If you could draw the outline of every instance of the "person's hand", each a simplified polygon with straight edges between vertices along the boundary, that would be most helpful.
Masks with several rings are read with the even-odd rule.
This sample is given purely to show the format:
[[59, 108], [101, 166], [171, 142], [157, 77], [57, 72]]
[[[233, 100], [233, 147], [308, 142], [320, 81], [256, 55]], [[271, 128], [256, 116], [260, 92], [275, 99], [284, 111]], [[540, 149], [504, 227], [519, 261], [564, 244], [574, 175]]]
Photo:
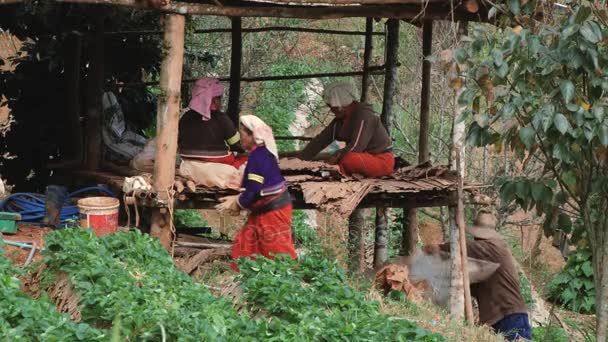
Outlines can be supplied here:
[[223, 214], [226, 213], [233, 216], [238, 216], [241, 209], [238, 203], [238, 199], [239, 195], [234, 195], [230, 196], [226, 196], [219, 199], [221, 203], [215, 206], [216, 210]]
[[327, 163], [331, 165], [335, 165], [338, 164], [339, 155], [337, 154], [335, 154], [331, 156], [326, 160], [326, 164]]
[[439, 253], [440, 249], [439, 245], [435, 244], [425, 244], [422, 249], [424, 253], [431, 255], [435, 255], [435, 254]]

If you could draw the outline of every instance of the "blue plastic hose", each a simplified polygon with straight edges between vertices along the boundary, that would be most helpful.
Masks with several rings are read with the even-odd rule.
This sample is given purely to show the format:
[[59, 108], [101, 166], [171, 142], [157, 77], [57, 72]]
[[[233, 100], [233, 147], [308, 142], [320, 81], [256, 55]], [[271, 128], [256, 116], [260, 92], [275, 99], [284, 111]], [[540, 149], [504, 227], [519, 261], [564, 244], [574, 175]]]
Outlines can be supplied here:
[[[20, 213], [21, 217], [20, 222], [39, 223], [44, 218], [46, 209], [45, 206], [46, 199], [44, 195], [29, 193], [17, 193], [12, 194], [0, 201], [0, 211], [16, 213]], [[100, 191], [116, 199], [116, 195], [111, 191], [103, 187], [96, 186], [94, 187], [89, 187], [78, 190], [69, 194], [61, 210], [60, 217], [60, 223], [64, 224], [71, 220], [77, 219], [79, 215], [79, 210], [77, 206], [72, 205], [71, 198], [82, 193], [93, 191]]]

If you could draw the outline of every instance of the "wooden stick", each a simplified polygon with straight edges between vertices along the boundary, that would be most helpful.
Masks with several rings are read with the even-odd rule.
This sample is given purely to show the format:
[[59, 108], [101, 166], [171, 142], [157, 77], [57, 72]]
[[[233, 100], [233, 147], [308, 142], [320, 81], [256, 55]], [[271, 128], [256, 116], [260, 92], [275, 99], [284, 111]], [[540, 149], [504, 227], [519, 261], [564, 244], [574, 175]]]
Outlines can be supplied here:
[[361, 102], [366, 102], [368, 97], [369, 87], [370, 81], [369, 68], [371, 60], [373, 47], [373, 18], [366, 18], [365, 44], [364, 48], [363, 69], [362, 82], [361, 99], [360, 97]]
[[[267, 26], [269, 27], [249, 28], [243, 28], [241, 33], [257, 33], [281, 31], [292, 32], [314, 33], [319, 34], [348, 35], [346, 36], [364, 36], [368, 34], [367, 31], [336, 30], [297, 27], [279, 26]], [[112, 31], [104, 32], [104, 35], [112, 36], [117, 35], [119, 36], [124, 35], [162, 35], [163, 31], [149, 30], [142, 30], [140, 31]], [[193, 31], [196, 34], [225, 33], [233, 32], [231, 28], [219, 28], [217, 29], [201, 29]], [[371, 35], [385, 37], [385, 32], [371, 32]]]
[[231, 47], [230, 77], [228, 110], [227, 111], [228, 115], [232, 120], [234, 124], [238, 127], [239, 117], [240, 86], [241, 82], [242, 43], [242, 21], [240, 17], [232, 18]]
[[3, 5], [16, 4], [24, 2], [23, 0], [0, 0], [0, 5]]
[[94, 4], [119, 6], [142, 9], [153, 10], [160, 12], [187, 15], [208, 15], [232, 17], [273, 17], [311, 19], [336, 19], [348, 17], [363, 17], [386, 18], [410, 20], [453, 20], [487, 21], [487, 15], [477, 13], [473, 14], [457, 8], [452, 15], [451, 8], [444, 6], [422, 6], [419, 0], [416, 5], [408, 4], [396, 4], [383, 6], [375, 5], [361, 5], [357, 3], [343, 6], [303, 6], [267, 4], [250, 2], [242, 2], [243, 6], [220, 6], [198, 3], [188, 3], [175, 1], [162, 8], [151, 7], [148, 2], [136, 0], [81, 0], [57, 0], [57, 2], [63, 2], [83, 4]]
[[[306, 79], [326, 77], [333, 77], [356, 76], [363, 75], [363, 71], [353, 71], [351, 72], [319, 73], [313, 74], [287, 75], [251, 77], [242, 77], [240, 81], [243, 82], [259, 82], [268, 81], [291, 80]], [[114, 84], [108, 84], [107, 87], [122, 87], [149, 86], [158, 85], [159, 81], [152, 81], [150, 82], [135, 82], [122, 84], [118, 85]], [[369, 69], [371, 74], [383, 74], [384, 66], [379, 65], [370, 67]], [[182, 81], [182, 83], [193, 83], [199, 79], [187, 79]], [[219, 77], [219, 81], [229, 81], [231, 77]]]
[[278, 140], [294, 140], [309, 141], [313, 139], [312, 137], [296, 136], [275, 136], [275, 139]]
[[[158, 98], [157, 127], [157, 141], [153, 177], [153, 187], [158, 195], [157, 200], [163, 202], [170, 203], [169, 191], [173, 186], [175, 175], [175, 162], [176, 158], [181, 84], [183, 60], [185, 19], [183, 15], [169, 14], [164, 17], [165, 29], [164, 46], [167, 50], [161, 65], [160, 82], [161, 94]], [[155, 209], [153, 216], [151, 235], [159, 238], [162, 245], [167, 249], [171, 248], [172, 234], [171, 229], [172, 221], [171, 213], [162, 213]]]
[[189, 247], [208, 249], [226, 248], [231, 246], [230, 245], [230, 244], [225, 243], [221, 243], [199, 242], [195, 242], [183, 241], [180, 240], [176, 241], [176, 246]]

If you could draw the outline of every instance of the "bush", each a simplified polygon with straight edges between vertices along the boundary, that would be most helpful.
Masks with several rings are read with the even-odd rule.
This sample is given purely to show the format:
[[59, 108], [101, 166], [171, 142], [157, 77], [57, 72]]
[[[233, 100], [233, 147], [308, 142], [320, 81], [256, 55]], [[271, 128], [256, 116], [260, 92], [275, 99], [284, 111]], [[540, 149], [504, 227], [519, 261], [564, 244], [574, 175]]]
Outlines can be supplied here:
[[569, 338], [565, 331], [561, 328], [553, 326], [544, 326], [540, 327], [536, 327], [532, 329], [532, 342], [569, 342]]
[[548, 284], [549, 292], [549, 299], [560, 304], [564, 307], [575, 312], [586, 313], [593, 313], [595, 310], [595, 285], [593, 275], [593, 269], [590, 250], [587, 248], [578, 248], [575, 252], [571, 253], [564, 269]]

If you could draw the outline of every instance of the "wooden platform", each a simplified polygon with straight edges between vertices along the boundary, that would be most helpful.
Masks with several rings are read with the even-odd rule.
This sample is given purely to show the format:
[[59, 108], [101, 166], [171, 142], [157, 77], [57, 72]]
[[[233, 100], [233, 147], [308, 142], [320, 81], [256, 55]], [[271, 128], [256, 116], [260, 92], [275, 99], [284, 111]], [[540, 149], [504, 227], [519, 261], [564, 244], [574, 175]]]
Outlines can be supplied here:
[[[398, 169], [393, 175], [379, 179], [374, 179], [355, 177], [343, 177], [337, 174], [337, 167], [320, 162], [306, 162], [295, 159], [282, 159], [280, 163], [284, 175], [289, 184], [289, 189], [294, 199], [294, 209], [319, 209], [336, 212], [346, 216], [356, 208], [372, 207], [415, 208], [454, 205], [456, 201], [456, 186], [457, 176], [444, 165], [433, 166], [423, 165]], [[198, 186], [194, 192], [186, 188], [180, 193], [175, 193], [173, 206], [177, 209], [209, 209], [216, 205], [220, 197], [239, 193], [234, 190], [221, 189]], [[68, 177], [80, 186], [86, 185], [105, 184], [117, 193], [121, 190], [125, 175], [133, 175], [132, 169], [124, 172], [92, 171], [73, 170], [69, 172]], [[139, 205], [151, 207], [166, 207], [167, 205], [156, 200], [155, 192], [141, 193], [138, 201]]]

